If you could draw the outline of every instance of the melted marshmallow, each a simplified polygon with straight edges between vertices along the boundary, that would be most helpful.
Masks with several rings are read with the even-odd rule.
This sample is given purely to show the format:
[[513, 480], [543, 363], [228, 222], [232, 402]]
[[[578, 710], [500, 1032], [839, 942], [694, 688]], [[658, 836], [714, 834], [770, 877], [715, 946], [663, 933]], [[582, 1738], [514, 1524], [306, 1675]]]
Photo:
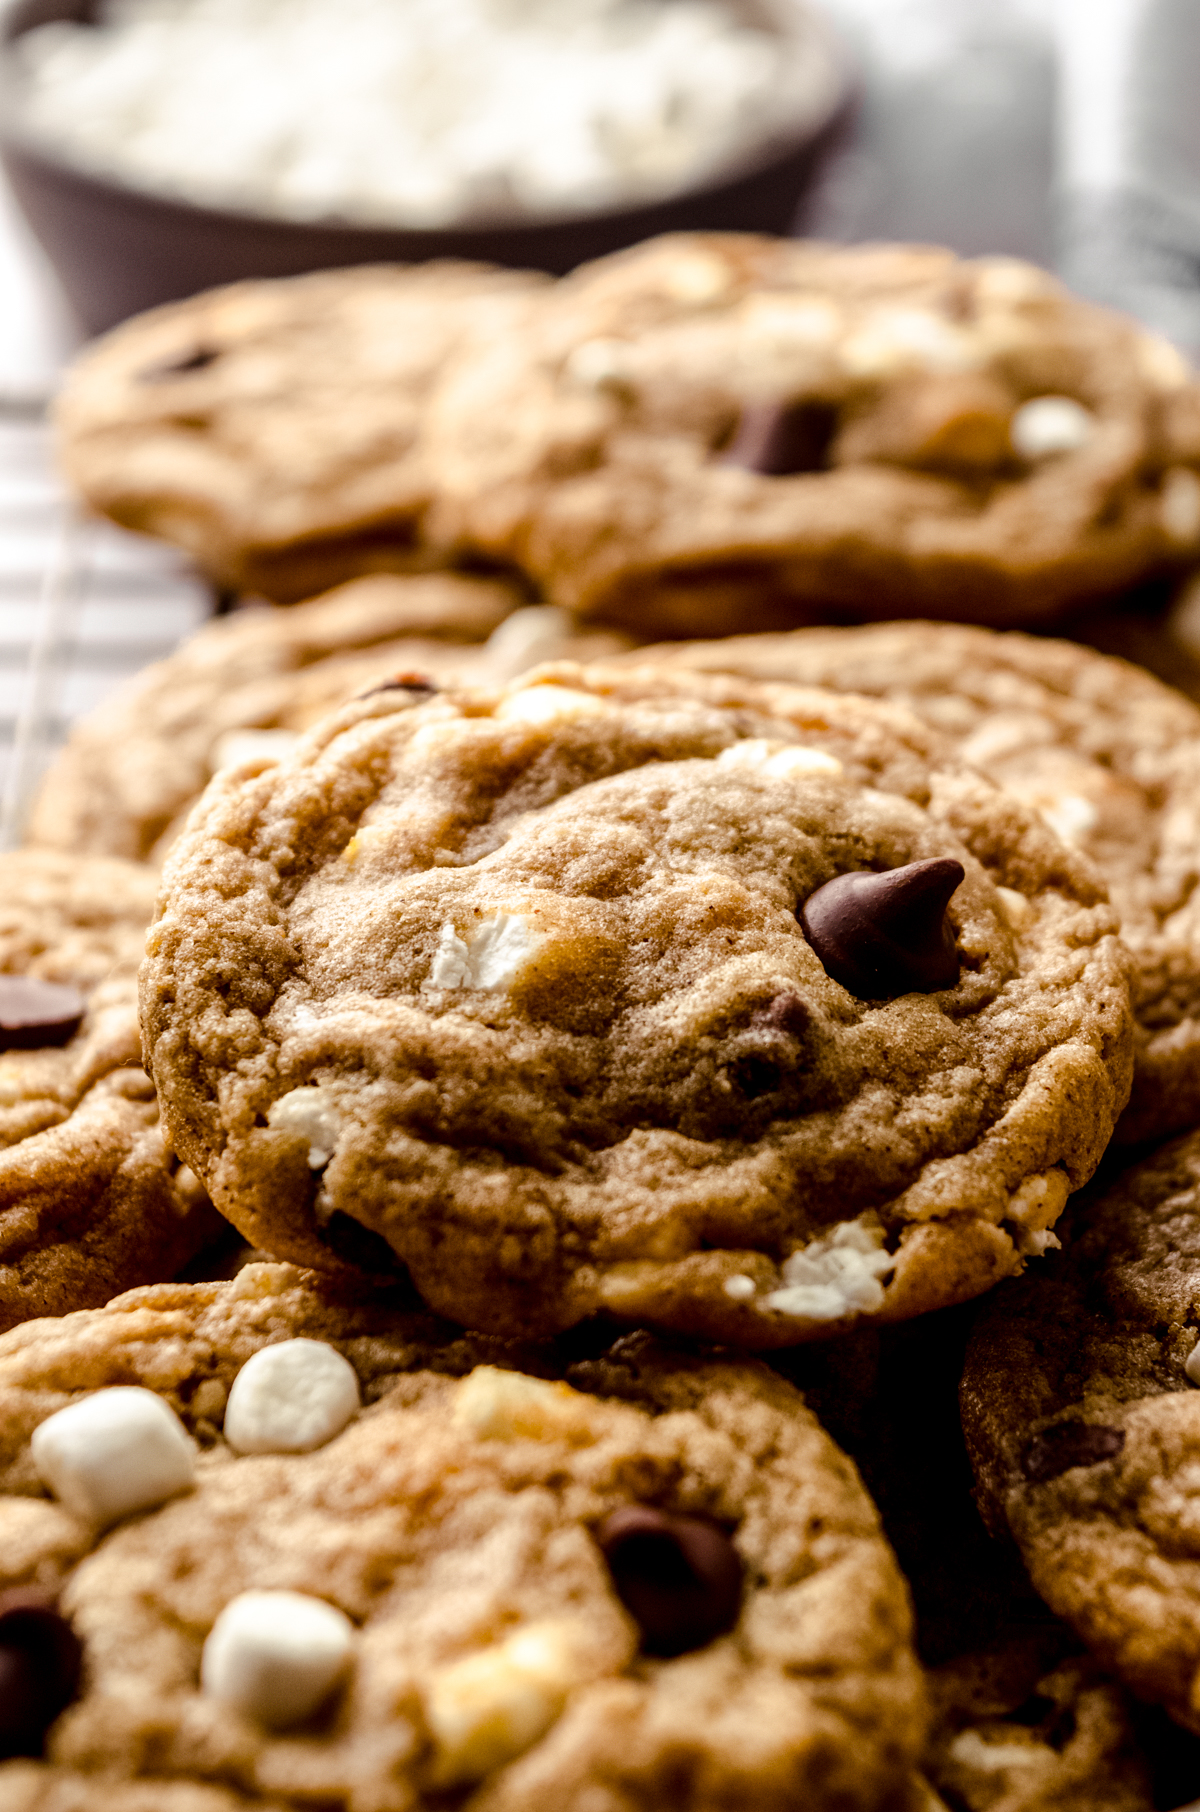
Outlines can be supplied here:
[[496, 991], [509, 988], [543, 941], [532, 929], [526, 919], [517, 914], [499, 913], [483, 918], [464, 940], [449, 922], [443, 924], [426, 986], [436, 988]]
[[843, 1223], [791, 1255], [781, 1268], [784, 1287], [771, 1292], [763, 1300], [765, 1308], [807, 1320], [832, 1321], [853, 1313], [870, 1313], [882, 1306], [885, 1292], [880, 1279], [895, 1267], [895, 1257], [884, 1249], [882, 1228], [873, 1227], [860, 1220]]

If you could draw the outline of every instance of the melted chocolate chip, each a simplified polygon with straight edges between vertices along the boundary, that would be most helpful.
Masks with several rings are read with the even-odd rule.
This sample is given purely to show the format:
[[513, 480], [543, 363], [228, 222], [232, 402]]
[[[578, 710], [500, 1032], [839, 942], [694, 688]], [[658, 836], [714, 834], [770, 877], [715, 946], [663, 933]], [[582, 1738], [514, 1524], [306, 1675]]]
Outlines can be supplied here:
[[1022, 1457], [1022, 1471], [1029, 1482], [1037, 1484], [1051, 1481], [1074, 1467], [1095, 1465], [1122, 1452], [1126, 1437], [1123, 1429], [1074, 1421], [1053, 1425], [1034, 1438]]
[[26, 1049], [66, 1044], [79, 1028], [85, 1009], [84, 997], [73, 988], [22, 976], [0, 974], [0, 1049]]
[[751, 1016], [750, 1023], [753, 1028], [781, 1032], [792, 1037], [801, 1037], [809, 1030], [812, 1017], [810, 1008], [800, 995], [790, 992], [781, 992], [768, 1002], [755, 1008]]
[[630, 1506], [611, 1513], [597, 1532], [597, 1539], [607, 1561], [617, 1595], [641, 1628], [643, 1652], [667, 1658], [698, 1649], [733, 1627], [740, 1608], [743, 1579], [742, 1563], [728, 1536], [714, 1524], [702, 1518], [667, 1513], [648, 1506]]
[[47, 1730], [75, 1695], [79, 1682], [82, 1653], [80, 1643], [66, 1620], [58, 1612], [52, 1597], [32, 1589], [16, 1589], [0, 1594], [0, 1758], [40, 1755]]
[[198, 346], [187, 353], [149, 365], [138, 372], [138, 381], [155, 382], [204, 370], [216, 362], [220, 355], [219, 350], [206, 346]]
[[837, 427], [837, 411], [828, 405], [810, 401], [790, 404], [770, 403], [749, 404], [743, 411], [731, 442], [722, 455], [720, 463], [753, 471], [764, 476], [786, 476], [825, 470], [829, 463], [829, 448]]
[[931, 858], [884, 872], [860, 871], [843, 874], [814, 891], [800, 911], [801, 928], [829, 975], [858, 998], [881, 999], [911, 992], [930, 992], [953, 987], [959, 978], [959, 963], [945, 907], [965, 876], [962, 864], [953, 858]]

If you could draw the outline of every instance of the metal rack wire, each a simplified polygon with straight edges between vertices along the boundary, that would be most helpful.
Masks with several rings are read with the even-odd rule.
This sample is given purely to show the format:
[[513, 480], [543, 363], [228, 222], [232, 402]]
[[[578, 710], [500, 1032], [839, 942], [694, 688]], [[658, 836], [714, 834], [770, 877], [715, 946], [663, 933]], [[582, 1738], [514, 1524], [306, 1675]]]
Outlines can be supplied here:
[[80, 514], [56, 475], [43, 398], [0, 394], [0, 849], [16, 846], [39, 778], [73, 722], [146, 663], [166, 655], [213, 611], [213, 593], [175, 551]]

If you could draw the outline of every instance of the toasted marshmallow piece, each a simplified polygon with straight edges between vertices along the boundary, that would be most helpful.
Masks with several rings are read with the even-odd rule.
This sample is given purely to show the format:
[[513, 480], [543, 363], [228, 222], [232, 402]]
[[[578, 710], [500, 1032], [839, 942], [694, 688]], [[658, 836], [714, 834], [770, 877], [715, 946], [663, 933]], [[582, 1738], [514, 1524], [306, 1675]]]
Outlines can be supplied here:
[[346, 1670], [354, 1643], [354, 1627], [340, 1610], [315, 1597], [287, 1590], [249, 1591], [234, 1597], [220, 1613], [204, 1645], [201, 1663], [202, 1691], [269, 1727], [282, 1728], [303, 1721], [322, 1705]]
[[586, 1671], [579, 1665], [584, 1651], [573, 1625], [549, 1621], [523, 1627], [501, 1642], [433, 1672], [424, 1690], [426, 1716], [436, 1749], [435, 1777], [439, 1786], [455, 1786], [478, 1780], [527, 1750], [560, 1715], [570, 1689]]
[[239, 1453], [309, 1452], [326, 1444], [345, 1427], [360, 1406], [359, 1384], [353, 1366], [332, 1346], [312, 1339], [296, 1338], [258, 1350], [241, 1368], [230, 1389], [224, 1424], [225, 1440]]
[[79, 1400], [52, 1415], [35, 1430], [31, 1444], [33, 1460], [44, 1483], [69, 1511], [104, 1527], [137, 1512], [154, 1507], [193, 1484], [196, 1448], [176, 1415], [163, 1399], [144, 1387], [108, 1387]]

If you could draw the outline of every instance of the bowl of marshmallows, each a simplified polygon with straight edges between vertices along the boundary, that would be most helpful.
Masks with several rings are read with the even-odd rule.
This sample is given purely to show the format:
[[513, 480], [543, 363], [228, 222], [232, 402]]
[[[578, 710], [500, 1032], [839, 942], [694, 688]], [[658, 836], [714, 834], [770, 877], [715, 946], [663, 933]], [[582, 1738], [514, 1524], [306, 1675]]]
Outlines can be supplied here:
[[847, 103], [848, 81], [840, 44], [806, 0], [102, 0], [11, 0], [0, 15], [0, 152], [13, 189], [87, 331], [97, 332], [136, 311], [226, 281], [365, 262], [461, 257], [558, 272], [662, 230], [707, 228], [787, 232], [804, 186]]

